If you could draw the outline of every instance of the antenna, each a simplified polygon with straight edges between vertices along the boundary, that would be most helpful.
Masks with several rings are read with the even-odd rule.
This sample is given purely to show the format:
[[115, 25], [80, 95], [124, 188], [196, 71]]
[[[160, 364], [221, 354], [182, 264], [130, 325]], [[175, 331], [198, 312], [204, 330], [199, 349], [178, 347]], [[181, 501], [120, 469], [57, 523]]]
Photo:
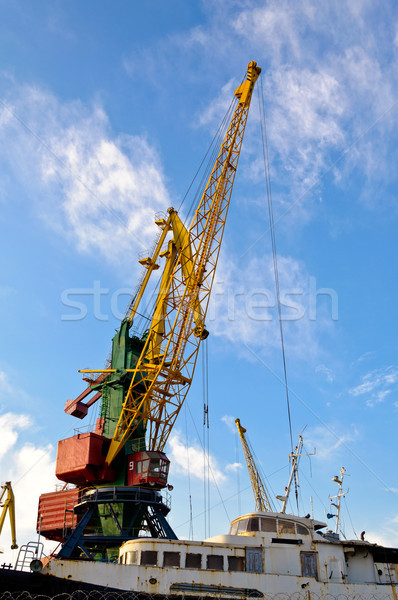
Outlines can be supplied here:
[[288, 484], [285, 489], [285, 496], [279, 495], [275, 497], [282, 502], [282, 506], [280, 512], [285, 513], [288, 500], [290, 494], [290, 490], [294, 475], [296, 474], [297, 485], [299, 488], [298, 473], [298, 458], [302, 456], [311, 456], [316, 454], [316, 450], [314, 447], [314, 452], [310, 453], [301, 453], [303, 445], [303, 439], [302, 435], [299, 435], [299, 442], [294, 451], [289, 454], [289, 462], [291, 462], [291, 471]]
[[[342, 492], [344, 475], [346, 471], [345, 467], [341, 467], [340, 472], [340, 478], [336, 474], [331, 480], [339, 485], [338, 493], [334, 496], [329, 496], [329, 499], [331, 502], [331, 506], [335, 507], [337, 510], [337, 514], [335, 515], [328, 513], [326, 517], [331, 518], [336, 517], [335, 533], [338, 534], [338, 529], [340, 517], [341, 505], [341, 498], [347, 494], [349, 490]], [[331, 501], [337, 499], [337, 503]]]

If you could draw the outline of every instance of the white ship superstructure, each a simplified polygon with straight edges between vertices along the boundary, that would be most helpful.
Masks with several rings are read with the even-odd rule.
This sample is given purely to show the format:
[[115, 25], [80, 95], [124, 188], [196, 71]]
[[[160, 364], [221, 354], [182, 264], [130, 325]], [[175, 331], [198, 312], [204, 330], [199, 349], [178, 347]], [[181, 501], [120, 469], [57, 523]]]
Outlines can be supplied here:
[[268, 512], [264, 513], [250, 513], [233, 520], [228, 535], [220, 535], [201, 541], [174, 540], [141, 538], [128, 541], [121, 546], [118, 564], [54, 559], [43, 568], [42, 574], [120, 590], [129, 590], [140, 593], [197, 597], [242, 598], [248, 597], [261, 598], [282, 593], [289, 596], [293, 594], [309, 598], [311, 593], [324, 596], [376, 599], [397, 598], [398, 562], [398, 550], [385, 548], [365, 541], [341, 541], [335, 533], [323, 531], [326, 524], [312, 519], [285, 514]]

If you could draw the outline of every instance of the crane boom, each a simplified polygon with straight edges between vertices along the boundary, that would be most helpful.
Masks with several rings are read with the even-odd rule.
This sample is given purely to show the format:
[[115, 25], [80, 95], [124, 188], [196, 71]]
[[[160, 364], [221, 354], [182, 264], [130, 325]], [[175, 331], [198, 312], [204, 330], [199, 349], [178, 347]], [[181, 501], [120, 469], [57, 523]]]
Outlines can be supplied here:
[[[216, 267], [250, 104], [255, 83], [261, 70], [253, 60], [248, 66], [246, 80], [236, 89], [237, 104], [234, 114], [189, 230], [185, 228], [174, 209], [169, 209], [169, 216], [163, 228], [173, 230], [174, 237], [165, 254], [167, 263], [164, 271], [170, 274], [163, 278], [157, 300], [155, 312], [142, 352], [132, 373], [131, 381], [109, 449], [106, 459], [108, 466], [140, 425], [148, 429], [148, 449], [162, 451], [187, 394], [193, 377], [200, 341], [209, 335], [205, 328], [205, 318]], [[137, 305], [127, 319], [132, 322]]]
[[246, 429], [240, 424], [240, 419], [236, 419], [235, 423], [237, 426], [242, 445], [243, 450], [249, 474], [255, 500], [256, 507], [256, 511], [263, 512], [272, 511], [272, 507], [260, 474], [258, 470], [248, 441], [245, 435]]
[[[0, 515], [0, 534], [3, 528], [7, 512], [9, 513], [10, 522], [11, 526], [12, 542], [11, 549], [15, 549], [19, 547], [16, 542], [16, 530], [15, 507], [15, 501], [14, 494], [12, 489], [11, 482], [6, 482], [4, 485], [0, 486], [2, 490], [0, 497], [0, 508], [2, 508], [2, 511]], [[3, 501], [4, 495], [5, 499]]]

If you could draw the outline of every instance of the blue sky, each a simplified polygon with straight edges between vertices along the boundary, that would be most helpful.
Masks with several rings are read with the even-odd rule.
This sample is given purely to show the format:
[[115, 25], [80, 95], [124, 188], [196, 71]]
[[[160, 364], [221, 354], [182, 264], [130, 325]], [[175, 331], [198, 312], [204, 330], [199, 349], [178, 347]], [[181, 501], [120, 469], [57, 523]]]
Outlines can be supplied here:
[[[0, 355], [0, 479], [13, 481], [18, 505], [19, 542], [32, 539], [38, 493], [53, 490], [56, 443], [84, 423], [63, 414], [64, 400], [77, 396], [83, 388], [77, 369], [101, 367], [108, 353], [111, 338], [138, 277], [137, 253], [151, 246], [154, 212], [179, 205], [251, 59], [262, 67], [279, 264], [294, 439], [304, 428], [305, 449], [317, 448], [316, 457], [302, 459], [300, 514], [308, 512], [312, 495], [315, 515], [322, 520], [334, 489], [330, 480], [344, 464], [350, 491], [343, 512], [347, 538], [366, 529], [368, 540], [398, 545], [398, 488], [395, 445], [398, 408], [397, 316], [397, 264], [398, 10], [393, 2], [293, 2], [273, 1], [133, 2], [7, 2], [0, 0], [0, 242], [3, 259], [0, 283], [1, 320]], [[271, 258], [257, 99], [255, 95], [246, 132], [208, 322], [210, 434], [211, 465], [217, 484], [210, 483], [210, 518], [203, 518], [202, 387], [201, 363], [187, 403], [175, 427], [167, 452], [174, 462], [170, 479], [174, 486], [171, 522], [180, 538], [189, 536], [189, 487], [192, 495], [194, 537], [224, 532], [230, 519], [254, 508], [248, 481], [232, 420], [240, 416], [273, 491], [280, 494], [287, 482], [290, 445]], [[70, 304], [71, 297], [85, 306], [83, 318]], [[9, 546], [6, 532], [0, 544]], [[95, 421], [97, 407], [87, 420]]]

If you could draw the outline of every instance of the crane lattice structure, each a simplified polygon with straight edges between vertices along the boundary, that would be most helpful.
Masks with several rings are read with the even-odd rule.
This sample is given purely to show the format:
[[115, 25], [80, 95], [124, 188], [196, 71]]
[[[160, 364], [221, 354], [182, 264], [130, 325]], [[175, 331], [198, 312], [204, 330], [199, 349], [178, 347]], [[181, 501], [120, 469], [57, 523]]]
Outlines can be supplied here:
[[273, 507], [267, 494], [265, 486], [261, 476], [256, 465], [251, 447], [247, 438], [245, 435], [247, 430], [240, 424], [240, 419], [236, 419], [235, 422], [237, 426], [249, 474], [256, 505], [256, 511], [261, 512], [273, 511]]
[[16, 542], [16, 530], [15, 507], [15, 501], [14, 494], [12, 489], [11, 482], [6, 482], [5, 484], [0, 486], [2, 490], [0, 496], [0, 508], [2, 508], [2, 511], [0, 515], [0, 534], [1, 534], [4, 524], [7, 513], [9, 513], [10, 523], [11, 527], [12, 541], [11, 549], [15, 549], [19, 547]]

